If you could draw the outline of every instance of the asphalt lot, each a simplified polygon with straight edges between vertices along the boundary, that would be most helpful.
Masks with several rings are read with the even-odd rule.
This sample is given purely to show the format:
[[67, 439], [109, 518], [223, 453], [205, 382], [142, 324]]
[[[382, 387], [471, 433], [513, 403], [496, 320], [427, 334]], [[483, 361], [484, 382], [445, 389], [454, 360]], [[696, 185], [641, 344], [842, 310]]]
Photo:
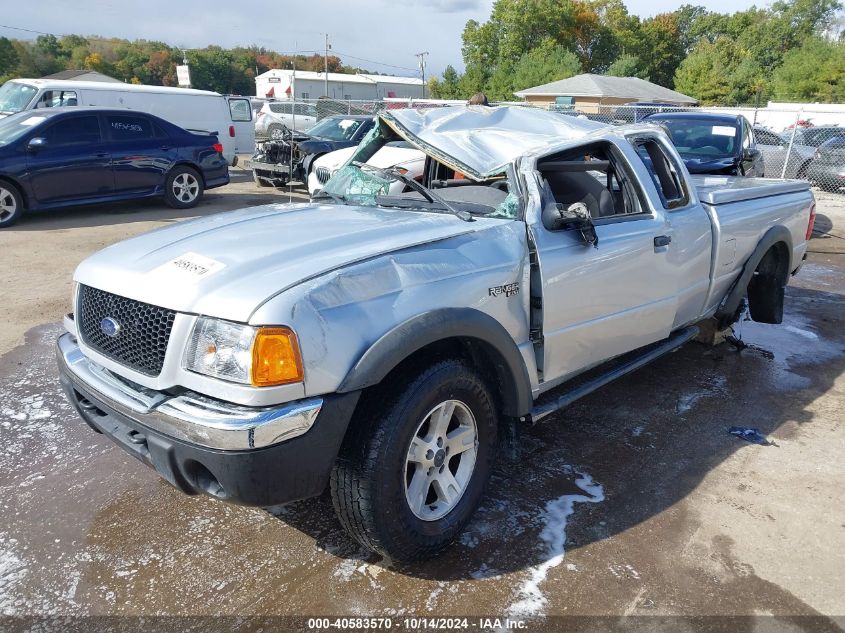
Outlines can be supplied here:
[[[723, 630], [761, 630], [760, 622], [782, 626], [775, 630], [838, 630], [845, 622], [818, 617], [845, 615], [845, 267], [845, 196], [819, 194], [818, 233], [808, 263], [787, 289], [787, 314], [781, 327], [741, 322], [736, 331], [749, 346], [741, 352], [726, 344], [711, 349], [695, 342], [586, 398], [522, 434], [524, 451], [518, 463], [500, 465], [481, 510], [457, 543], [437, 560], [408, 567], [387, 566], [346, 539], [325, 497], [269, 511], [231, 506], [208, 498], [184, 496], [81, 422], [59, 391], [52, 348], [62, 314], [68, 310], [71, 272], [83, 257], [122, 238], [189, 217], [247, 206], [288, 201], [288, 193], [255, 187], [248, 172], [234, 170], [231, 186], [209, 192], [199, 208], [182, 214], [153, 201], [34, 215], [0, 233], [4, 265], [0, 270], [0, 451], [0, 615], [402, 615], [775, 616], [814, 616], [818, 619], [739, 621]], [[732, 425], [756, 427], [774, 443], [768, 446], [753, 445], [726, 433]], [[689, 624], [657, 620], [667, 630], [684, 630]]]

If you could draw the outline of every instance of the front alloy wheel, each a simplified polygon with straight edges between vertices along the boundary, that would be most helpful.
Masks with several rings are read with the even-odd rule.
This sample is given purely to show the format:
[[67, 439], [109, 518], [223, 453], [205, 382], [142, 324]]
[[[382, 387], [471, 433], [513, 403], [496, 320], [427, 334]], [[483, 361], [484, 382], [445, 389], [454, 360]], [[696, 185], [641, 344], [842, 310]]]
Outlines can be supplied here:
[[419, 426], [412, 440], [407, 454], [405, 494], [409, 506], [414, 515], [425, 521], [433, 521], [441, 518], [453, 509], [463, 496], [474, 470], [477, 455], [478, 435], [474, 416], [465, 404], [456, 400], [449, 400], [438, 405], [428, 413]]
[[361, 544], [395, 561], [410, 561], [432, 557], [442, 550], [461, 532], [480, 502], [496, 456], [498, 419], [495, 401], [485, 380], [461, 359], [443, 359], [421, 369], [398, 371], [384, 380], [382, 384], [364, 394], [348, 429], [331, 478], [331, 492], [336, 513], [347, 532]]
[[23, 203], [20, 195], [13, 185], [0, 182], [0, 228], [12, 225], [18, 220], [23, 212]]

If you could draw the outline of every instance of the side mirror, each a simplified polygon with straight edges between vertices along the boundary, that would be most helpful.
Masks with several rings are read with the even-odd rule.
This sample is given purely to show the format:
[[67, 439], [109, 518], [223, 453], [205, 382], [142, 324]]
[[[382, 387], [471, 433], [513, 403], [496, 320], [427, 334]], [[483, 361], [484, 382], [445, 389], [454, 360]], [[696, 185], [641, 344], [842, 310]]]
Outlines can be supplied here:
[[35, 153], [42, 149], [46, 147], [48, 143], [46, 139], [42, 137], [34, 137], [28, 141], [27, 147], [29, 151]]
[[589, 209], [584, 203], [576, 202], [564, 208], [564, 205], [556, 204], [559, 219], [557, 223], [559, 229], [566, 230], [573, 229], [579, 231], [586, 245], [591, 245], [596, 248], [598, 247], [598, 238]]
[[760, 156], [760, 150], [756, 148], [748, 148], [743, 150], [743, 160], [753, 160]]

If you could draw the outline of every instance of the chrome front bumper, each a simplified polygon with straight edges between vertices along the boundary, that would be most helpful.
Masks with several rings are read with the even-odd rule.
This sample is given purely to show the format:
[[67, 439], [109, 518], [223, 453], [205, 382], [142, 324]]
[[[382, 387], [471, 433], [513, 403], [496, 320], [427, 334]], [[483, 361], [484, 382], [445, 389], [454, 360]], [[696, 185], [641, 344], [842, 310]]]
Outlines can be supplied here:
[[194, 393], [172, 395], [147, 389], [124, 379], [87, 359], [82, 353], [73, 334], [64, 334], [57, 340], [57, 353], [60, 370], [70, 382], [102, 402], [106, 406], [146, 427], [169, 437], [207, 448], [222, 450], [240, 450], [269, 447], [305, 434], [313, 425], [323, 405], [322, 398], [311, 398], [274, 407], [248, 407], [225, 402]]

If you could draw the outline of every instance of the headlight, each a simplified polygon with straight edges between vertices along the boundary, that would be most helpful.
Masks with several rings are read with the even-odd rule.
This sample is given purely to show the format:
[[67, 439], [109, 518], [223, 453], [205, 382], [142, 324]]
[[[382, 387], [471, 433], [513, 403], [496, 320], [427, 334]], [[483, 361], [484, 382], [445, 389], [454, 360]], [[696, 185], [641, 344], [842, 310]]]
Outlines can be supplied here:
[[183, 365], [186, 370], [230, 381], [257, 386], [271, 386], [299, 382], [304, 378], [296, 335], [289, 329], [282, 327], [255, 327], [200, 316], [195, 324], [185, 354]]

